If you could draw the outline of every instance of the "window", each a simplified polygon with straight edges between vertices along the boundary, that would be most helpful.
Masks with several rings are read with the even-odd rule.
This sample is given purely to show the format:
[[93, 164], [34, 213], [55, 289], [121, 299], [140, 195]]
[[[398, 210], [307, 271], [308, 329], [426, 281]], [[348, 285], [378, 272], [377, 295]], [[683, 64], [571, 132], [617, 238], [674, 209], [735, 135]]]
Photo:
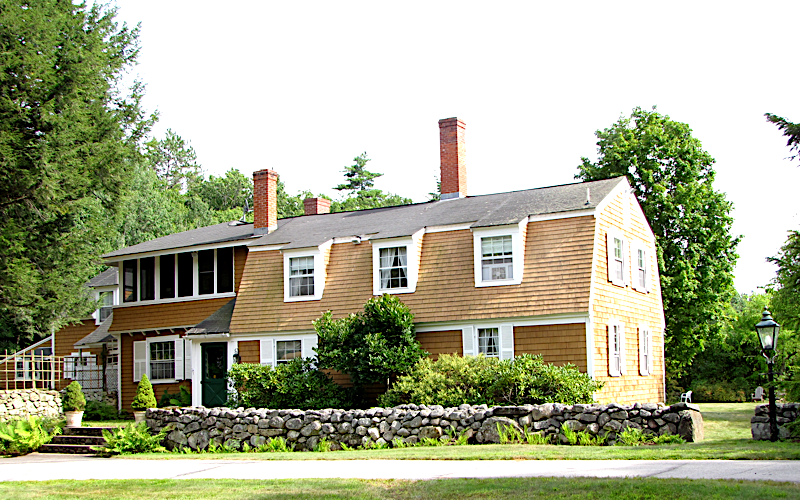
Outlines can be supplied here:
[[194, 296], [194, 260], [191, 252], [179, 253], [177, 257], [178, 263], [178, 296], [181, 297]]
[[652, 356], [652, 337], [650, 329], [648, 326], [643, 325], [639, 327], [639, 361], [640, 375], [645, 376], [652, 374], [652, 365], [653, 361]]
[[636, 248], [635, 257], [635, 272], [636, 274], [633, 280], [633, 288], [642, 292], [649, 292], [648, 253], [646, 249], [641, 246]]
[[290, 296], [295, 297], [314, 296], [314, 257], [309, 256], [305, 257], [297, 257], [289, 259], [290, 267]]
[[135, 302], [138, 300], [137, 287], [137, 260], [127, 260], [123, 262], [123, 302]]
[[234, 291], [234, 278], [233, 255], [233, 250], [232, 246], [227, 248], [221, 248], [216, 250], [217, 265], [216, 269], [217, 279], [217, 284], [216, 293], [226, 293]]
[[609, 376], [617, 377], [625, 374], [625, 360], [624, 356], [625, 352], [624, 334], [623, 325], [618, 321], [612, 320], [608, 326], [609, 360]]
[[276, 364], [282, 364], [287, 363], [295, 358], [302, 357], [301, 350], [301, 340], [296, 340], [282, 341], [276, 341]]
[[113, 310], [113, 299], [114, 291], [106, 291], [104, 292], [100, 292], [99, 297], [100, 306], [99, 310], [98, 319], [98, 324], [106, 320]]
[[478, 328], [478, 353], [486, 355], [488, 357], [499, 357], [499, 332], [498, 328]]
[[139, 259], [140, 277], [140, 300], [155, 300], [155, 258], [153, 257]]
[[164, 342], [153, 342], [149, 344], [149, 358], [150, 378], [154, 380], [171, 379], [175, 379], [175, 342], [170, 341]]
[[214, 274], [215, 260], [214, 258], [215, 250], [211, 249], [198, 252], [198, 290], [200, 295], [213, 294], [215, 286], [215, 278]]
[[380, 286], [382, 290], [387, 289], [408, 288], [407, 265], [408, 265], [407, 250], [404, 246], [402, 247], [379, 248], [380, 280]]
[[608, 280], [615, 285], [624, 287], [628, 284], [627, 259], [627, 243], [621, 234], [613, 232], [607, 232], [607, 249], [608, 271]]
[[160, 285], [160, 298], [175, 298], [175, 257], [174, 253], [169, 255], [163, 255], [159, 257]]
[[503, 286], [520, 284], [523, 278], [524, 252], [523, 238], [527, 225], [527, 217], [518, 224], [487, 228], [473, 228], [474, 245], [475, 286]]

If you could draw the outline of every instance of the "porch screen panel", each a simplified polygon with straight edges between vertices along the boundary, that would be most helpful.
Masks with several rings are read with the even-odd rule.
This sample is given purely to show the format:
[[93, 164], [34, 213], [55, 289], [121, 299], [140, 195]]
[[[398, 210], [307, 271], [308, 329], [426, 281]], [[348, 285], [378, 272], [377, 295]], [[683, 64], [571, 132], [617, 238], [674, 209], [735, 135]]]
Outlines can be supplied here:
[[160, 256], [160, 261], [159, 265], [160, 269], [160, 298], [175, 298], [175, 254], [165, 255]]
[[233, 249], [234, 248], [223, 248], [217, 250], [217, 293], [221, 293], [232, 292], [234, 287]]
[[123, 302], [135, 302], [138, 300], [137, 287], [137, 260], [127, 260], [123, 262]]
[[194, 293], [193, 286], [194, 268], [192, 255], [189, 251], [184, 253], [178, 254], [178, 296], [181, 297], [192, 296]]
[[198, 274], [199, 294], [214, 294], [214, 250], [205, 250], [198, 252]]
[[155, 257], [149, 257], [140, 259], [140, 300], [155, 300]]

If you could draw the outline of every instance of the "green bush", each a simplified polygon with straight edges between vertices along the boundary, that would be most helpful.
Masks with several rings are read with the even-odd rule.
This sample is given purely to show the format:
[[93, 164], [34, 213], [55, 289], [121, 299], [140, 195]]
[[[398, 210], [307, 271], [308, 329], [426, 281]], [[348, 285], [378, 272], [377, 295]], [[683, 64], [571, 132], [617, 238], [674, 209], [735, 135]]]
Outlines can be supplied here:
[[0, 455], [22, 455], [34, 451], [51, 440], [53, 436], [62, 433], [59, 420], [48, 418], [30, 417], [26, 419], [12, 419], [4, 422], [0, 420]]
[[692, 398], [693, 402], [747, 402], [754, 387], [752, 389], [748, 386], [746, 381], [741, 379], [730, 381], [705, 381], [707, 380], [696, 381], [692, 387]]
[[185, 386], [180, 386], [180, 392], [171, 395], [165, 388], [158, 402], [158, 407], [161, 408], [169, 406], [176, 406], [187, 407], [192, 405], [191, 396], [191, 391]]
[[120, 415], [115, 406], [107, 404], [103, 402], [95, 401], [88, 401], [86, 404], [84, 416], [84, 420], [91, 421], [107, 421], [120, 419]]
[[62, 397], [62, 407], [64, 411], [83, 411], [86, 405], [86, 401], [80, 384], [76, 381], [72, 381], [66, 388], [63, 396]]
[[288, 363], [281, 364], [274, 368], [270, 366], [244, 363], [234, 364], [228, 374], [231, 385], [237, 390], [230, 396], [228, 405], [232, 407], [253, 407], [291, 409], [351, 408], [351, 400], [347, 391], [337, 384], [325, 373], [315, 368], [311, 359], [297, 358]]
[[138, 424], [132, 424], [112, 430], [103, 429], [103, 436], [106, 442], [105, 446], [95, 447], [94, 450], [106, 455], [119, 454], [162, 452], [166, 451], [161, 443], [167, 432], [166, 428], [162, 429], [157, 435], [151, 435], [146, 424], [142, 422]]
[[572, 365], [558, 366], [544, 363], [541, 356], [525, 354], [510, 360], [502, 360], [480, 356], [461, 356], [442, 354], [436, 362], [428, 358], [419, 361], [408, 374], [400, 377], [387, 393], [379, 398], [379, 403], [384, 406], [394, 406], [407, 403], [422, 404], [437, 404], [452, 408], [461, 404], [516, 405], [554, 402], [569, 404], [593, 402], [593, 394], [604, 385], [595, 381]]
[[157, 406], [155, 397], [152, 386], [146, 374], [143, 374], [141, 379], [137, 387], [137, 390], [135, 398], [131, 404], [131, 408], [134, 410], [141, 411], [150, 408], [154, 408]]

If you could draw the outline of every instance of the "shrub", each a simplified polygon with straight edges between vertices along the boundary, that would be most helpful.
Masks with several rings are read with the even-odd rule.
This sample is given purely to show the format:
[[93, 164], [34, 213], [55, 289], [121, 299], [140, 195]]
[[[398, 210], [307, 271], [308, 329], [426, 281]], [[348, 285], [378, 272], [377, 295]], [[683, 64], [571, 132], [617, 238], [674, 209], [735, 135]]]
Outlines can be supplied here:
[[84, 418], [85, 420], [96, 421], [101, 421], [116, 420], [120, 418], [120, 415], [115, 406], [107, 404], [103, 402], [95, 401], [88, 401], [86, 404]]
[[137, 424], [131, 424], [110, 431], [106, 429], [103, 430], [103, 436], [107, 444], [103, 446], [93, 448], [99, 452], [106, 455], [157, 452], [163, 452], [167, 450], [160, 444], [167, 432], [167, 428], [162, 429], [158, 434], [154, 435], [150, 434], [148, 427], [144, 422]]
[[76, 381], [72, 381], [66, 388], [62, 400], [62, 407], [64, 411], [83, 411], [86, 405], [86, 401], [80, 384]]
[[138, 411], [145, 410], [149, 408], [154, 408], [157, 406], [155, 397], [152, 386], [146, 374], [143, 374], [137, 388], [136, 396], [131, 404], [131, 408]]
[[290, 408], [295, 409], [347, 408], [351, 406], [348, 392], [336, 383], [327, 375], [315, 367], [311, 359], [296, 358], [288, 363], [281, 364], [274, 368], [270, 366], [244, 363], [234, 364], [228, 374], [229, 379], [236, 392], [230, 395], [228, 404], [232, 407]]
[[692, 398], [694, 402], [748, 402], [751, 391], [744, 379], [738, 379], [731, 381], [710, 381], [706, 380], [696, 381], [692, 387]]
[[32, 417], [25, 419], [12, 419], [4, 422], [0, 420], [0, 455], [23, 455], [36, 450], [44, 444], [49, 442], [53, 436], [61, 433], [61, 428], [57, 419]]
[[594, 381], [587, 375], [579, 372], [574, 365], [556, 366], [542, 362], [542, 356], [525, 354], [510, 360], [502, 360], [480, 356], [463, 356], [442, 354], [436, 362], [427, 357], [419, 361], [407, 375], [403, 375], [378, 401], [384, 406], [394, 406], [407, 403], [422, 404], [436, 404], [453, 407], [463, 404], [511, 405], [538, 404], [553, 402], [568, 404], [593, 402], [593, 393], [602, 387], [602, 383]]
[[158, 407], [161, 408], [169, 406], [179, 406], [184, 407], [191, 406], [192, 403], [191, 398], [191, 390], [185, 386], [180, 386], [179, 393], [171, 394], [165, 388], [158, 402]]

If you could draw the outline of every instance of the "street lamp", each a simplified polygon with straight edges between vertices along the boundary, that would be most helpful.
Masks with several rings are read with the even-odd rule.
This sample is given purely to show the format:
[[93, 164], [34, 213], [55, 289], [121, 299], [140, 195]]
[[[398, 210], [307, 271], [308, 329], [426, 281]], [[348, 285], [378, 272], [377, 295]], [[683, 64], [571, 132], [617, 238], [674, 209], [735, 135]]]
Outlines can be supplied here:
[[770, 440], [774, 442], [778, 440], [778, 428], [777, 423], [773, 365], [775, 356], [777, 353], [776, 348], [780, 325], [774, 321], [766, 307], [763, 312], [761, 321], [754, 326], [756, 330], [762, 347], [762, 354], [766, 359], [768, 367], [769, 397]]

